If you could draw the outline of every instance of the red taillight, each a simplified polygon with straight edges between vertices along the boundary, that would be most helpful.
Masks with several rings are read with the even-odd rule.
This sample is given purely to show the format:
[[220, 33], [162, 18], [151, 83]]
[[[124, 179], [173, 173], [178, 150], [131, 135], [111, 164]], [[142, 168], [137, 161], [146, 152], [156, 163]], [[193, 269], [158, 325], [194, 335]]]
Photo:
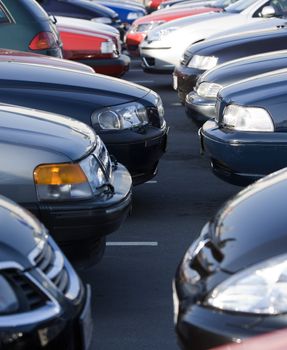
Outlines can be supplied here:
[[40, 32], [33, 38], [29, 46], [30, 49], [33, 50], [43, 50], [53, 48], [57, 46], [57, 41], [53, 33], [49, 32]]

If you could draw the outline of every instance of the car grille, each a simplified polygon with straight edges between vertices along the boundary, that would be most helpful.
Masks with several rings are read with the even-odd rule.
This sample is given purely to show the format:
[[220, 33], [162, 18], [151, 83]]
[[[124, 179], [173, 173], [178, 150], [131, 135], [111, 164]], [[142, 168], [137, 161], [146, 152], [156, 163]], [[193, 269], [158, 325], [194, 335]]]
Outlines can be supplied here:
[[46, 296], [42, 293], [40, 291], [35, 285], [31, 283], [32, 282], [18, 270], [6, 270], [4, 274], [7, 279], [13, 288], [13, 289], [17, 295], [20, 302], [20, 309], [16, 312], [23, 312], [32, 311], [37, 309], [45, 305], [48, 300]]
[[69, 279], [68, 274], [64, 265], [64, 257], [60, 251], [54, 251], [53, 247], [47, 241], [44, 245], [43, 249], [34, 257], [34, 263], [38, 269], [40, 269], [46, 276], [64, 295], [67, 293], [69, 286]]
[[104, 169], [106, 175], [110, 180], [112, 173], [112, 165], [110, 157], [108, 151], [102, 141], [99, 146], [99, 148], [97, 152], [98, 155], [96, 157], [101, 163], [101, 164]]

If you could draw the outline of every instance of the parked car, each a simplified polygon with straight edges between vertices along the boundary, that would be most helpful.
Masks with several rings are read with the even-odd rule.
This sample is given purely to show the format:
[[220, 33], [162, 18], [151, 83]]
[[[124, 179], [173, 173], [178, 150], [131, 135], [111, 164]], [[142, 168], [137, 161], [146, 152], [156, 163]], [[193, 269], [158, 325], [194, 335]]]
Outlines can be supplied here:
[[78, 23], [75, 27], [73, 23], [65, 24], [58, 23], [57, 28], [60, 34], [61, 39], [63, 43], [63, 57], [70, 60], [85, 64], [93, 68], [95, 72], [112, 76], [119, 77], [128, 71], [130, 63], [130, 59], [128, 56], [121, 54], [121, 44], [119, 35], [109, 32], [105, 32], [91, 28], [88, 29], [86, 25], [81, 28]]
[[[149, 15], [140, 18], [134, 21], [129, 30], [126, 34], [125, 39], [126, 46], [130, 54], [137, 56], [139, 55], [139, 45], [144, 39], [150, 30], [162, 24], [173, 20], [179, 18], [196, 15], [203, 13], [218, 11], [222, 11], [220, 7], [215, 5], [210, 7], [201, 7], [177, 9], [177, 8], [167, 11], [157, 11]], [[219, 0], [217, 4], [223, 4], [225, 0]]]
[[62, 57], [61, 42], [58, 33], [54, 24], [45, 11], [33, 0], [20, 0], [16, 1], [4, 0], [0, 0], [0, 26], [1, 30], [0, 41], [0, 47], [9, 49], [13, 49], [23, 51], [29, 51], [41, 54], [58, 57]]
[[131, 178], [125, 167], [111, 162], [109, 155], [103, 143], [90, 127], [73, 119], [38, 110], [9, 105], [0, 105], [0, 112], [1, 125], [0, 129], [1, 157], [2, 164], [1, 169], [0, 193], [22, 205], [40, 219], [50, 231], [57, 242], [68, 256], [79, 266], [85, 267], [93, 265], [102, 256], [105, 245], [105, 236], [119, 228], [129, 212], [131, 200]]
[[1, 298], [0, 317], [1, 321], [0, 328], [0, 341], [1, 349], [21, 349], [25, 350], [36, 349], [69, 349], [82, 350], [90, 348], [93, 325], [91, 314], [91, 295], [89, 286], [84, 287], [73, 268], [40, 222], [27, 211], [1, 195], [0, 200], [0, 216], [1, 220], [0, 239], [0, 292]]
[[123, 1], [123, 2], [107, 0], [89, 0], [95, 2], [93, 3], [98, 3], [111, 9], [117, 13], [118, 14], [121, 21], [125, 28], [126, 31], [133, 22], [135, 20], [147, 14], [146, 9], [140, 3], [134, 2], [132, 3]]
[[[265, 21], [264, 17], [277, 16], [283, 16], [286, 11], [285, 5], [282, 0], [246, 0], [240, 0], [225, 8], [225, 12], [220, 12], [204, 14], [188, 18], [179, 19], [171, 21], [151, 30], [146, 38], [140, 45], [140, 52], [142, 60], [142, 65], [144, 70], [150, 72], [164, 71], [168, 73], [172, 72], [175, 66], [179, 64], [181, 58], [186, 48], [191, 44], [202, 41], [213, 35], [220, 35], [221, 32], [231, 29], [239, 28], [243, 25], [254, 22]], [[277, 10], [275, 11], [275, 5]]]
[[209, 4], [210, 5], [217, 1], [215, 0], [202, 0], [204, 1], [196, 0], [166, 0], [161, 3], [158, 8], [159, 10], [164, 9], [166, 9], [173, 6], [176, 6], [187, 3], [193, 3], [194, 5], [205, 6]]
[[101, 23], [107, 24], [115, 27], [121, 31], [123, 30], [122, 24], [118, 14], [114, 11], [106, 7], [101, 5], [94, 2], [81, 0], [36, 0], [49, 14], [56, 16], [62, 16], [83, 19], [95, 21]]
[[36, 108], [73, 117], [92, 126], [103, 140], [111, 154], [128, 168], [133, 178], [133, 184], [143, 183], [156, 175], [158, 163], [165, 150], [166, 146], [168, 128], [164, 119], [164, 111], [161, 99], [158, 94], [142, 86], [118, 79], [96, 74], [85, 73], [59, 68], [55, 70], [53, 66], [35, 65], [12, 62], [0, 62], [0, 101], [12, 104], [17, 104], [32, 108]]
[[187, 95], [185, 107], [187, 115], [198, 125], [201, 126], [206, 121], [216, 117], [215, 107], [217, 94], [221, 88], [256, 75], [270, 72], [275, 70], [282, 69], [287, 67], [287, 50], [282, 50], [251, 56], [247, 56], [243, 58], [229, 61], [218, 66], [208, 71], [200, 76], [193, 91]]
[[287, 45], [285, 44], [285, 40], [287, 33], [284, 19], [276, 19], [274, 18], [261, 22], [264, 26], [257, 24], [252, 27], [257, 30], [240, 31], [236, 34], [206, 40], [197, 44], [191, 45], [187, 48], [179, 65], [175, 69], [173, 75], [173, 86], [176, 91], [181, 102], [185, 102], [186, 96], [189, 92], [193, 91], [200, 77], [203, 73], [212, 69], [223, 63], [236, 59], [252, 55], [279, 50], [287, 49]]
[[286, 88], [286, 70], [283, 69], [249, 78], [230, 85], [220, 90], [216, 107], [217, 113], [216, 120], [206, 122], [200, 131], [202, 145], [211, 161], [213, 172], [224, 180], [239, 185], [245, 185], [263, 176], [286, 166], [285, 148], [286, 138], [286, 115], [285, 110], [286, 98], [285, 94]]
[[[287, 305], [287, 288], [286, 284], [287, 260], [286, 250], [287, 238], [286, 230], [287, 220], [285, 208], [287, 181], [287, 170], [285, 169], [255, 183], [238, 194], [224, 205], [218, 212], [204, 227], [187, 251], [177, 270], [174, 285], [174, 305], [176, 328], [179, 342], [184, 350], [195, 349], [200, 350], [207, 349], [227, 343], [238, 343], [253, 336], [270, 332], [287, 327], [286, 311]], [[251, 349], [262, 349], [256, 346]]]

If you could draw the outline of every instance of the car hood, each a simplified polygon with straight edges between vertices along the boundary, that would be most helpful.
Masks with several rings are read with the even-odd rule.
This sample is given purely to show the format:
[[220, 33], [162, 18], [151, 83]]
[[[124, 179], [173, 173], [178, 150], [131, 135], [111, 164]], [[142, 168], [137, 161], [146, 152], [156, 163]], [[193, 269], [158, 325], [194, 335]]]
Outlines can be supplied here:
[[46, 239], [46, 230], [30, 213], [15, 203], [0, 195], [0, 218], [1, 224], [0, 247], [0, 264], [10, 262], [19, 264], [25, 269], [31, 267], [32, 265], [28, 258], [29, 253], [36, 248], [36, 246], [43, 244]]
[[76, 8], [87, 10], [95, 13], [96, 14], [101, 13], [104, 15], [112, 18], [116, 16], [117, 15], [116, 12], [110, 9], [95, 2], [86, 1], [70, 0], [60, 0], [70, 4]]
[[58, 91], [63, 91], [77, 94], [81, 93], [83, 99], [92, 97], [94, 101], [95, 109], [131, 102], [142, 98], [148, 94], [150, 90], [142, 86], [119, 79], [105, 76], [100, 74], [80, 72], [59, 68], [55, 68], [51, 66], [44, 66], [12, 62], [0, 62], [0, 82], [9, 84], [9, 88], [14, 88], [25, 89], [29, 87], [36, 89], [54, 89]]
[[287, 67], [287, 50], [282, 50], [280, 51], [268, 52], [266, 53], [250, 56], [245, 57], [229, 61], [218, 66], [210, 70], [206, 71], [206, 73], [202, 74], [198, 80], [197, 85], [205, 81], [212, 82], [225, 86], [230, 84], [256, 75], [261, 74], [280, 69]]
[[163, 20], [165, 21], [169, 21], [180, 17], [191, 16], [209, 12], [213, 12], [222, 11], [222, 9], [213, 8], [205, 7], [201, 7], [203, 8], [179, 9], [173, 9], [165, 10], [165, 12], [150, 14], [152, 15], [145, 16], [137, 20], [136, 19], [136, 24], [146, 23]]
[[287, 235], [286, 231], [287, 219], [285, 207], [287, 192], [287, 168], [271, 175], [259, 181], [243, 190], [225, 205], [219, 212], [213, 221], [210, 225], [212, 233], [213, 239], [220, 250], [222, 260], [219, 267], [226, 272], [234, 273], [238, 271], [275, 256], [286, 253]]
[[56, 16], [57, 24], [58, 25], [66, 25], [76, 29], [96, 30], [102, 31], [106, 33], [112, 33], [116, 35], [119, 35], [119, 33], [118, 29], [117, 29], [112, 26], [105, 24], [92, 21], [89, 20], [79, 19], [68, 17]]
[[56, 58], [32, 53], [6, 49], [0, 49], [0, 62], [8, 62], [29, 63], [37, 65], [44, 65], [75, 70], [82, 72], [94, 73], [94, 71], [89, 67], [83, 64], [81, 64], [67, 60], [61, 59]]
[[55, 154], [63, 154], [63, 161], [75, 161], [83, 157], [90, 152], [96, 145], [97, 139], [93, 130], [87, 125], [76, 120], [59, 115], [33, 109], [25, 108], [19, 106], [7, 105], [2, 104], [0, 107], [0, 140], [2, 144], [6, 143], [20, 145], [30, 148], [39, 149]]
[[285, 68], [262, 74], [256, 75], [227, 86], [220, 91], [219, 98], [226, 104], [235, 103], [240, 105], [264, 107], [268, 110], [274, 108], [278, 102], [277, 97], [283, 97], [283, 101], [285, 101], [287, 82], [287, 69]]
[[139, 6], [134, 6], [130, 4], [123, 2], [113, 2], [101, 0], [95, 0], [97, 1], [92, 0], [88, 0], [94, 2], [99, 3], [104, 6], [110, 7], [114, 9], [116, 12], [116, 9], [122, 10], [126, 10], [128, 12], [135, 12], [146, 13], [145, 9]]

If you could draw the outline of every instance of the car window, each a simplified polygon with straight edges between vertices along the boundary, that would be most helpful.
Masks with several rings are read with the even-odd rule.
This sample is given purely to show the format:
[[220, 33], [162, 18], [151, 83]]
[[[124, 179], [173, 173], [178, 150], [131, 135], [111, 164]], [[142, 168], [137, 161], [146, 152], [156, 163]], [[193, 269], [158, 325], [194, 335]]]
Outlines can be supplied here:
[[276, 14], [279, 16], [286, 16], [287, 14], [287, 0], [271, 0], [270, 2], [270, 6], [272, 6], [275, 10]]

